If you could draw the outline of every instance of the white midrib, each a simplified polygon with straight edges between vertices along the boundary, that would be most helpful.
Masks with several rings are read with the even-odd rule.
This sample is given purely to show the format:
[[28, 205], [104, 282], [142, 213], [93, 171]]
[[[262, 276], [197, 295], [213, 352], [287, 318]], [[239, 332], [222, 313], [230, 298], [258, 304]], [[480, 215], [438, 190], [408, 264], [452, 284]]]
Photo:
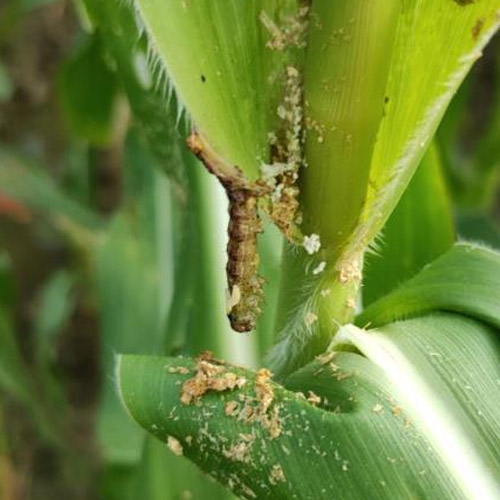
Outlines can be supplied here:
[[476, 452], [473, 443], [468, 439], [465, 430], [457, 423], [446, 417], [448, 412], [440, 402], [440, 398], [425, 382], [409, 361], [395, 345], [386, 340], [362, 330], [353, 325], [347, 325], [341, 329], [334, 344], [352, 344], [383, 370], [397, 392], [396, 396], [417, 425], [421, 428], [438, 454], [443, 458], [443, 463], [469, 499], [498, 500], [500, 496], [500, 487], [488, 470], [482, 459]]

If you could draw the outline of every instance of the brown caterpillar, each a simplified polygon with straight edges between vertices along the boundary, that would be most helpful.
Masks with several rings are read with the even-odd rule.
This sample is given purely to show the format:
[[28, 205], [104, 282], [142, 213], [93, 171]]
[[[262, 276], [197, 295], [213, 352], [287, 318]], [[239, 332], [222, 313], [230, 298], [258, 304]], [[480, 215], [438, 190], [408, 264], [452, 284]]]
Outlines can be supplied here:
[[255, 329], [257, 320], [261, 313], [261, 305], [263, 298], [263, 287], [264, 280], [258, 273], [259, 258], [257, 250], [257, 236], [262, 230], [262, 226], [258, 211], [258, 199], [269, 192], [269, 187], [259, 183], [252, 183], [245, 179], [241, 171], [236, 167], [228, 164], [218, 156], [206, 143], [198, 133], [193, 132], [187, 142], [190, 149], [202, 162], [209, 171], [217, 177], [225, 189], [229, 202], [229, 212], [230, 218], [228, 230], [229, 240], [227, 248], [228, 259], [226, 269], [228, 288], [228, 302], [227, 313], [232, 329], [238, 332], [247, 332]]

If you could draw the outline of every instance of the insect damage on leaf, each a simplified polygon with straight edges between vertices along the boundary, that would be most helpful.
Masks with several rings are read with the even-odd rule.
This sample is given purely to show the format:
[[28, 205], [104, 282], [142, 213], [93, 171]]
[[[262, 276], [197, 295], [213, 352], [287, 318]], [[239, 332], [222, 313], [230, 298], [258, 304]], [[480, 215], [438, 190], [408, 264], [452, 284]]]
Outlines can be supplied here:
[[290, 47], [305, 48], [306, 44], [307, 19], [309, 12], [309, 7], [305, 6], [300, 8], [295, 15], [289, 15], [285, 16], [280, 25], [276, 24], [274, 20], [264, 11], [261, 12], [260, 17], [261, 22], [269, 32], [271, 36], [266, 45], [269, 49], [276, 51], [282, 51]]
[[[197, 358], [197, 366], [194, 376], [186, 380], [182, 386], [180, 400], [183, 405], [201, 404], [201, 399], [206, 393], [215, 392], [237, 391], [244, 388], [252, 391], [246, 394], [239, 391], [237, 399], [228, 401], [225, 405], [224, 410], [225, 415], [249, 425], [257, 424], [266, 431], [270, 439], [277, 439], [282, 434], [282, 419], [280, 415], [280, 405], [275, 402], [275, 392], [271, 382], [272, 374], [268, 369], [260, 369], [255, 375], [252, 388], [250, 390], [250, 381], [244, 376], [235, 367], [231, 367], [211, 357], [211, 353], [204, 353]], [[237, 456], [247, 450], [248, 446], [239, 444], [225, 452], [238, 461]], [[245, 439], [246, 444], [249, 444], [249, 440]]]
[[290, 54], [294, 54], [293, 61], [286, 66], [282, 74], [272, 79], [281, 83], [283, 90], [283, 97], [276, 111], [279, 121], [277, 129], [269, 134], [270, 158], [271, 163], [262, 165], [261, 170], [262, 180], [273, 189], [266, 208], [272, 220], [289, 241], [296, 242], [300, 239], [299, 225], [301, 221], [299, 209], [299, 190], [297, 185], [299, 169], [306, 166], [304, 158], [304, 147], [306, 131], [304, 116], [304, 103], [303, 80], [300, 68], [300, 53], [306, 48], [309, 19], [309, 7], [305, 4], [293, 15], [284, 16], [277, 25], [264, 11], [260, 16], [260, 20], [268, 32], [270, 37], [265, 47], [273, 51], [291, 50]]
[[479, 18], [476, 22], [471, 31], [473, 40], [477, 41], [484, 27], [485, 22], [485, 18]]
[[228, 297], [227, 312], [232, 328], [239, 332], [248, 332], [255, 328], [257, 320], [261, 313], [261, 305], [263, 298], [263, 279], [258, 273], [259, 258], [257, 250], [257, 236], [262, 230], [262, 226], [258, 211], [258, 199], [270, 191], [269, 187], [259, 181], [253, 183], [247, 180], [238, 168], [228, 164], [214, 153], [198, 133], [194, 132], [188, 139], [188, 145], [209, 171], [217, 177], [225, 189], [229, 202], [229, 210], [230, 220], [228, 230], [229, 239], [227, 250], [228, 259], [226, 269], [228, 285]]
[[177, 439], [172, 436], [168, 436], [167, 445], [170, 450], [176, 455], [178, 456], [182, 456], [183, 454], [183, 448], [181, 444]]
[[272, 164], [261, 166], [262, 179], [272, 190], [268, 205], [268, 211], [271, 218], [284, 235], [291, 241], [296, 241], [299, 237], [298, 225], [300, 220], [297, 182], [300, 168], [305, 165], [303, 154], [305, 135], [303, 107], [303, 91], [302, 78], [298, 68], [289, 65], [286, 69], [283, 102], [277, 107], [277, 114], [280, 121], [279, 129], [269, 135], [269, 139]]
[[216, 360], [212, 358], [210, 352], [199, 356], [197, 360], [197, 370], [194, 376], [186, 381], [183, 385], [181, 392], [181, 404], [188, 405], [196, 402], [206, 393], [212, 391], [221, 392], [243, 387], [247, 382], [246, 378], [240, 376], [233, 372], [226, 370], [225, 366]]

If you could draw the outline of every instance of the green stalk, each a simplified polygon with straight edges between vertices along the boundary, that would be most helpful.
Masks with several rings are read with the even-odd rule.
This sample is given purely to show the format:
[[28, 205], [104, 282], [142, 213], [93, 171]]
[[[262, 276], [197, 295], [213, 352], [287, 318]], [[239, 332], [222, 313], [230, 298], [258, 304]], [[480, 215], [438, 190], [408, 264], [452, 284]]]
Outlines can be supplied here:
[[367, 191], [371, 161], [377, 132], [383, 115], [385, 92], [400, 5], [400, 0], [351, 0], [347, 2], [321, 0], [313, 4], [310, 21], [310, 32], [305, 73], [305, 90], [308, 139], [306, 145], [306, 159], [309, 167], [302, 172], [301, 179], [302, 204], [304, 216], [304, 230], [306, 234], [316, 233], [321, 236], [322, 245], [330, 250], [329, 259], [337, 258], [346, 240], [358, 222]]
[[287, 243], [284, 250], [276, 326], [278, 341], [267, 356], [267, 363], [278, 378], [283, 378], [295, 371], [326, 349], [339, 327], [353, 321], [361, 274], [361, 262], [352, 262], [353, 276], [339, 278], [335, 269], [328, 269], [319, 275], [313, 273], [319, 262]]
[[372, 0], [354, 0], [347, 2], [319, 1], [314, 3], [310, 16], [310, 30], [305, 73], [305, 107], [307, 132], [306, 151], [307, 168], [301, 171], [301, 204], [303, 219], [302, 229], [305, 235], [319, 237], [317, 248], [309, 248], [312, 257], [304, 251], [288, 248], [283, 257], [283, 269], [277, 325], [279, 340], [271, 352], [268, 361], [273, 371], [282, 377], [308, 362], [327, 347], [339, 326], [352, 321], [361, 277], [363, 254], [342, 254], [347, 241], [359, 222], [368, 186], [370, 166], [378, 129], [383, 115], [386, 86], [400, 5], [400, 1]]

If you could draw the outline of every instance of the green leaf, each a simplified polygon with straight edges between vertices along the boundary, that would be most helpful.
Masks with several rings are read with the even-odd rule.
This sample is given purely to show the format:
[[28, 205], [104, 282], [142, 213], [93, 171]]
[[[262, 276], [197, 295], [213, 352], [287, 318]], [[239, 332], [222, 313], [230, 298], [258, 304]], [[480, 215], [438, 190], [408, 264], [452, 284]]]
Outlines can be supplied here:
[[[192, 376], [196, 365], [190, 360], [139, 356], [123, 356], [119, 358], [118, 375], [122, 398], [131, 415], [147, 430], [196, 463], [205, 471], [227, 486], [242, 498], [283, 499], [372, 498], [377, 499], [408, 498], [463, 498], [457, 484], [419, 430], [408, 423], [392, 394], [382, 371], [360, 355], [349, 353], [337, 353], [332, 366], [318, 362], [292, 378], [288, 383], [293, 391], [317, 390], [328, 409], [315, 408], [299, 395], [270, 382], [266, 390], [272, 390], [274, 399], [269, 412], [278, 411], [281, 434], [272, 439], [264, 420], [248, 423], [241, 412], [241, 418], [227, 415], [227, 404], [239, 403], [239, 412], [259, 398], [255, 373], [231, 366], [224, 367], [224, 372], [234, 372], [248, 381], [242, 389], [220, 393], [208, 393], [194, 405], [183, 405], [180, 401], [181, 385]], [[191, 373], [187, 375], [177, 373], [187, 368]]]
[[143, 497], [149, 500], [161, 500], [193, 498], [220, 500], [232, 498], [230, 494], [215, 482], [202, 475], [199, 469], [185, 458], [177, 456], [156, 438], [149, 436], [146, 440], [142, 462], [137, 472], [130, 498], [134, 499]]
[[371, 305], [356, 318], [356, 324], [363, 326], [368, 325], [377, 326], [393, 322], [400, 319], [427, 314], [431, 311], [452, 311], [476, 318], [495, 327], [500, 329], [500, 254], [487, 248], [467, 243], [458, 243], [448, 252], [426, 267], [416, 276], [391, 293]]
[[[102, 370], [104, 374], [112, 373], [113, 357], [115, 352], [136, 353], [160, 353], [163, 337], [162, 319], [160, 311], [159, 279], [153, 251], [150, 241], [139, 238], [132, 223], [121, 215], [113, 222], [108, 236], [96, 250], [97, 270], [97, 279], [102, 335]], [[104, 384], [99, 423], [99, 436], [103, 454], [106, 460], [112, 462], [133, 463], [139, 460], [142, 447], [143, 435], [138, 428], [128, 422], [116, 399], [113, 380], [107, 378]]]
[[191, 1], [177, 0], [133, 0], [148, 35], [153, 54], [152, 66], [162, 72], [166, 72], [167, 85], [173, 85], [182, 103], [186, 108], [195, 125], [211, 147], [231, 166], [236, 165], [250, 178], [255, 179], [260, 176], [259, 165], [269, 159], [269, 144], [268, 133], [275, 130], [278, 118], [276, 113], [283, 80], [282, 69], [294, 57], [281, 50], [272, 50], [265, 45], [284, 22], [297, 31], [300, 39], [300, 22], [296, 0], [258, 0], [254, 2], [231, 0], [221, 3], [208, 0]]
[[500, 24], [500, 0], [484, 0], [476, 2], [452, 0], [403, 0], [386, 92], [385, 116], [381, 123], [372, 161], [367, 196], [360, 222], [350, 242], [348, 252], [360, 251], [373, 239], [384, 224], [400, 198], [422, 158], [451, 99], [472, 65], [481, 55], [481, 51]]
[[475, 241], [490, 246], [500, 251], [500, 228], [497, 223], [481, 211], [474, 211], [472, 212], [460, 212], [456, 217], [457, 232], [462, 239], [469, 241]]
[[[277, 325], [277, 342], [268, 359], [279, 377], [302, 366], [325, 349], [340, 325], [352, 322], [361, 278], [362, 258], [396, 206], [422, 158], [453, 95], [483, 47], [500, 24], [500, 0], [488, 0], [460, 5], [452, 0], [403, 0], [397, 22], [394, 46], [385, 56], [391, 60], [384, 96], [385, 105], [370, 163], [370, 173], [363, 202], [359, 202], [358, 170], [353, 181], [354, 206], [349, 200], [332, 213], [326, 205], [314, 208], [314, 218], [318, 217], [326, 228], [331, 219], [340, 218], [345, 204], [356, 216], [348, 234], [340, 234], [341, 248], [327, 248], [310, 258], [297, 252], [284, 252], [285, 278], [282, 283]], [[371, 127], [376, 119], [376, 111], [357, 108], [355, 99], [363, 99], [362, 95], [344, 96], [354, 89], [360, 92], [361, 83], [341, 86], [337, 101], [364, 115], [344, 117], [349, 125], [358, 122], [361, 142], [367, 147]], [[316, 181], [308, 187], [310, 203], [314, 206], [316, 193], [324, 194], [330, 187], [325, 184], [329, 174], [317, 175], [313, 170], [322, 166], [315, 163], [302, 172], [301, 182], [308, 183], [308, 175]], [[341, 179], [341, 185], [347, 186], [339, 199], [349, 199], [353, 169], [352, 165]], [[332, 43], [352, 34], [342, 27], [331, 33]], [[327, 264], [325, 272], [315, 277], [309, 272], [322, 262]], [[353, 152], [358, 160], [362, 161], [362, 153]], [[372, 19], [365, 19], [369, 29]], [[365, 44], [359, 51], [369, 51]], [[341, 161], [339, 168], [350, 163]], [[320, 111], [328, 116], [328, 108]], [[338, 181], [335, 175], [328, 182]], [[351, 63], [360, 62], [354, 56]], [[336, 221], [331, 227], [339, 228]], [[355, 213], [356, 205], [361, 212]]]
[[93, 145], [100, 146], [106, 145], [112, 140], [117, 92], [117, 86], [116, 77], [104, 58], [101, 40], [98, 35], [88, 35], [81, 43], [75, 52], [63, 66], [61, 72], [59, 85], [61, 106], [67, 120], [74, 134], [88, 141]]
[[301, 171], [301, 197], [304, 220], [302, 229], [305, 234], [317, 233], [321, 236], [322, 247], [330, 249], [329, 259], [333, 261], [339, 254], [357, 223], [365, 199], [374, 147], [384, 110], [384, 100], [396, 30], [400, 12], [401, 0], [352, 0], [345, 2], [320, 0], [312, 2], [304, 76], [307, 138], [305, 151], [308, 168]]
[[[383, 370], [392, 385], [394, 393], [414, 425], [422, 431], [448, 468], [449, 474], [461, 488], [463, 498], [497, 499], [500, 494], [500, 400], [498, 388], [500, 381], [500, 366], [498, 362], [500, 351], [499, 330], [456, 315], [444, 314], [392, 324], [375, 331], [365, 331], [352, 326], [347, 326], [341, 330], [336, 340], [337, 344], [347, 342], [353, 345]], [[444, 498], [456, 498], [448, 493]]]
[[401, 200], [385, 226], [373, 253], [366, 256], [362, 294], [365, 307], [414, 276], [426, 265], [447, 251], [454, 243], [454, 230], [450, 204], [440, 169], [441, 167], [437, 150], [434, 146], [426, 155]]

